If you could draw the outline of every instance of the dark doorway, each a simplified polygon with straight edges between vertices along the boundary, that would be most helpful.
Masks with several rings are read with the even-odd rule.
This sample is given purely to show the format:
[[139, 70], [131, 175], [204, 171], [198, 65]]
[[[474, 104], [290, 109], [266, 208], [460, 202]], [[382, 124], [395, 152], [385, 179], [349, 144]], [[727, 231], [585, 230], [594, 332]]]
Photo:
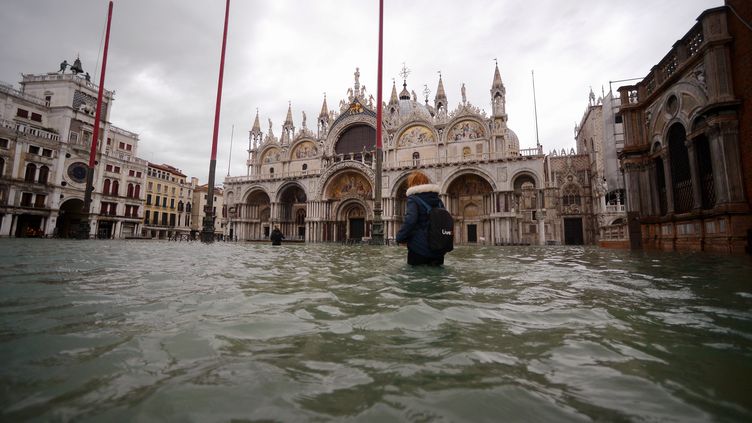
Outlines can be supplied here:
[[468, 224], [467, 227], [467, 242], [470, 243], [476, 243], [477, 241], [477, 225], [473, 224]]
[[56, 227], [56, 236], [62, 238], [77, 238], [78, 230], [83, 215], [81, 213], [83, 206], [83, 201], [79, 199], [69, 199], [61, 205]]
[[564, 218], [564, 243], [567, 245], [584, 245], [583, 231], [582, 218]]
[[264, 226], [263, 230], [264, 236], [264, 238], [269, 238], [270, 234], [270, 227], [268, 226]]
[[363, 238], [364, 234], [365, 223], [365, 219], [361, 218], [350, 218], [349, 221], [349, 229], [350, 227], [349, 239], [359, 240]]
[[97, 239], [108, 239], [112, 237], [112, 231], [114, 222], [110, 221], [99, 221], [98, 224]]
[[302, 226], [298, 227], [298, 237], [303, 240], [305, 239], [305, 226]]
[[43, 231], [41, 227], [42, 221], [42, 216], [37, 216], [24, 214], [18, 216], [17, 221], [16, 233], [15, 236], [18, 237], [40, 237], [44, 235]]

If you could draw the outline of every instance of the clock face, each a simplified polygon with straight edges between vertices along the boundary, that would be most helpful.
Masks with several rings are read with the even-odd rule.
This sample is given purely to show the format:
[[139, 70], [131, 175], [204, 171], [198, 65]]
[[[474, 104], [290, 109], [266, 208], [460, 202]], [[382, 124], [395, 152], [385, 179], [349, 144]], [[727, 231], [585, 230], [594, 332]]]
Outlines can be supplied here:
[[74, 181], [80, 183], [85, 182], [87, 174], [87, 168], [86, 164], [79, 162], [70, 165], [67, 172], [69, 177]]

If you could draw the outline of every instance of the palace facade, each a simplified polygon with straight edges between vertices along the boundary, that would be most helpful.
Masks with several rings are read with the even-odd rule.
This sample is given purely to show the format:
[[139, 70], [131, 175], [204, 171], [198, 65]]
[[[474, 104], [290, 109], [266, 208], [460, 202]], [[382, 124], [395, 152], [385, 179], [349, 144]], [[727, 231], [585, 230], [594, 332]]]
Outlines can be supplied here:
[[[450, 103], [440, 75], [433, 105], [418, 101], [416, 93], [408, 91], [406, 78], [399, 94], [394, 84], [388, 103], [383, 103], [383, 160], [382, 193], [385, 238], [392, 240], [401, 225], [405, 211], [407, 175], [416, 169], [441, 187], [440, 197], [455, 218], [455, 242], [461, 244], [572, 244], [595, 243], [598, 231], [593, 213], [589, 156], [573, 152], [547, 157], [540, 145], [522, 149], [517, 136], [508, 125], [505, 89], [498, 66], [494, 70], [489, 92], [490, 114], [466, 101], [464, 83], [460, 91], [463, 97], [454, 106]], [[374, 212], [374, 167], [376, 115], [374, 101], [360, 84], [357, 68], [353, 84], [336, 110], [330, 110], [325, 97], [314, 128], [308, 128], [304, 113], [301, 128], [296, 131], [290, 106], [278, 138], [270, 120], [267, 132], [262, 132], [258, 112], [250, 132], [246, 175], [226, 178], [224, 183], [225, 203], [228, 208], [228, 236], [240, 240], [257, 240], [267, 238], [272, 227], [278, 225], [288, 239], [298, 239], [310, 242], [339, 242], [369, 239]]]
[[91, 236], [102, 238], [122, 238], [141, 234], [143, 215], [143, 197], [147, 162], [136, 157], [138, 150], [139, 135], [112, 125], [109, 120], [114, 93], [105, 89], [100, 133], [94, 136], [93, 131], [98, 86], [90, 82], [83, 72], [80, 61], [76, 60], [69, 73], [64, 65], [59, 72], [23, 75], [20, 90], [8, 84], [0, 84], [0, 237], [44, 236], [73, 237], [77, 232], [81, 217], [90, 147], [93, 140], [99, 139], [91, 207]]
[[634, 248], [651, 248], [669, 250], [703, 250], [721, 252], [752, 252], [752, 77], [752, 35], [748, 23], [752, 17], [752, 4], [747, 1], [728, 0], [725, 6], [707, 10], [698, 17], [697, 22], [673, 47], [641, 82], [619, 88], [621, 105], [620, 112], [624, 119], [625, 145], [620, 157], [621, 165], [625, 171], [631, 243]]

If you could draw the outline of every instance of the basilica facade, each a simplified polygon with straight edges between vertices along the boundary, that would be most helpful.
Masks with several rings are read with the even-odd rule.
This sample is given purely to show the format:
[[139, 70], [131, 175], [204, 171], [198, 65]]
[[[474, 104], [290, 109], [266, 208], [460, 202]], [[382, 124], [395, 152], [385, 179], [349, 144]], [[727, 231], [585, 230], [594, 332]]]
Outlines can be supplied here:
[[[406, 178], [417, 169], [441, 188], [440, 197], [455, 219], [455, 242], [459, 244], [587, 244], [596, 242], [588, 160], [574, 152], [548, 157], [540, 145], [521, 149], [517, 135], [509, 128], [506, 110], [506, 91], [497, 65], [490, 84], [490, 115], [466, 100], [464, 83], [460, 90], [462, 99], [451, 107], [440, 75], [433, 104], [420, 102], [404, 80], [400, 94], [393, 84], [390, 100], [383, 104], [383, 164], [382, 187], [384, 234], [386, 239], [393, 240], [403, 220], [406, 202]], [[295, 129], [290, 106], [279, 136], [275, 135], [272, 121], [264, 134], [257, 114], [250, 134], [246, 175], [227, 177], [224, 182], [225, 203], [228, 208], [228, 236], [238, 240], [265, 240], [274, 226], [279, 226], [287, 238], [310, 242], [350, 242], [370, 239], [374, 212], [376, 112], [374, 100], [360, 83], [357, 68], [353, 84], [336, 110], [330, 110], [325, 97], [314, 129], [308, 127], [304, 114], [300, 130]]]

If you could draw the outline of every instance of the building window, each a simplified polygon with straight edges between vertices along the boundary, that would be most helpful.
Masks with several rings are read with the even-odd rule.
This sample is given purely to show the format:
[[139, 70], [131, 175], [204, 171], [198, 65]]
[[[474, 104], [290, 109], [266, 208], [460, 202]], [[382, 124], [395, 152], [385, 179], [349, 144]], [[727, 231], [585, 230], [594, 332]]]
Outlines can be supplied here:
[[114, 169], [114, 173], [118, 173], [119, 174], [121, 169], [119, 168], [121, 167], [115, 166]]
[[29, 146], [29, 153], [37, 155], [39, 155], [40, 149], [38, 146]]
[[0, 138], [0, 148], [2, 148], [7, 149], [9, 146], [9, 140], [5, 138]]
[[36, 165], [32, 163], [28, 163], [26, 167], [25, 176], [24, 180], [27, 182], [34, 182], [36, 174]]
[[46, 199], [46, 195], [41, 194], [37, 194], [35, 198], [34, 208], [44, 208], [45, 206]]
[[32, 112], [31, 114], [31, 118], [29, 118], [33, 121], [40, 122], [42, 122], [42, 115], [37, 113]]
[[178, 204], [178, 212], [183, 212], [184, 208], [184, 205], [182, 201], [179, 201]]
[[111, 195], [116, 196], [120, 195], [119, 194], [119, 182], [116, 180], [112, 182], [112, 184]]
[[146, 203], [147, 205], [151, 205], [151, 194], [147, 194], [146, 199]]
[[674, 201], [674, 210], [678, 213], [687, 212], [692, 209], [694, 200], [692, 189], [692, 182], [689, 161], [689, 157], [687, 148], [685, 144], [686, 138], [686, 133], [684, 128], [680, 123], [676, 123], [670, 127], [668, 134], [669, 153], [670, 161], [671, 179]]
[[27, 110], [18, 108], [17, 110], [17, 114], [16, 116], [20, 118], [28, 119], [29, 115], [29, 113]]
[[162, 199], [163, 201], [162, 206], [165, 208], [167, 208], [167, 198], [166, 196]]
[[274, 169], [272, 166], [269, 171], [269, 173], [273, 175], [274, 173]]
[[176, 216], [173, 212], [171, 215], [170, 213], [170, 221], [169, 225], [174, 227], [176, 223]]
[[128, 176], [132, 177], [135, 176], [135, 171], [133, 170], [129, 170], [129, 172]]
[[186, 212], [190, 213], [191, 211], [191, 204], [189, 201], [186, 205]]
[[141, 178], [142, 176], [142, 172], [136, 172], [136, 177]]
[[145, 210], [145, 216], [144, 214], [145, 224], [149, 225], [150, 216], [150, 212], [149, 210]]
[[38, 182], [42, 184], [46, 184], [48, 181], [49, 173], [49, 169], [48, 167], [44, 165], [39, 168], [39, 171]]
[[163, 213], [162, 216], [161, 223], [166, 226], [168, 222], [168, 215], [167, 213]]
[[418, 166], [420, 162], [420, 156], [419, 152], [414, 152], [412, 156], [414, 166]]
[[159, 207], [158, 206], [160, 205], [160, 201], [161, 197], [160, 196], [156, 196], [155, 201], [155, 206]]
[[153, 213], [153, 223], [154, 225], [158, 225], [159, 223], [159, 212], [155, 211]]
[[125, 144], [124, 142], [120, 142], [119, 144], [119, 148], [121, 149], [125, 149]]
[[72, 143], [77, 143], [79, 138], [79, 133], [71, 131], [69, 134], [69, 141]]
[[562, 203], [564, 206], [581, 205], [581, 199], [578, 188], [574, 185], [569, 184], [563, 189], [562, 198]]
[[126, 146], [126, 150], [128, 151], [132, 151], [132, 145], [128, 144]]
[[134, 198], [140, 198], [140, 184], [136, 184], [135, 186], [134, 193]]
[[26, 207], [30, 207], [32, 203], [32, 198], [33, 194], [31, 193], [22, 193], [21, 202], [21, 206]]
[[161, 192], [161, 184], [157, 184], [156, 192], [159, 193]]
[[4, 169], [5, 161], [4, 159], [0, 157], [0, 177], [1, 179], [4, 173]]
[[105, 170], [108, 172], [112, 172], [113, 168], [112, 165], [108, 164], [105, 166]]
[[307, 171], [308, 167], [308, 165], [307, 164], [303, 164], [302, 166], [302, 170], [305, 171]]
[[127, 186], [127, 190], [126, 197], [131, 198], [133, 198], [134, 191], [134, 187], [132, 183], [129, 183]]
[[170, 201], [170, 208], [173, 209], [175, 208], [175, 205], [174, 198], [171, 198]]

